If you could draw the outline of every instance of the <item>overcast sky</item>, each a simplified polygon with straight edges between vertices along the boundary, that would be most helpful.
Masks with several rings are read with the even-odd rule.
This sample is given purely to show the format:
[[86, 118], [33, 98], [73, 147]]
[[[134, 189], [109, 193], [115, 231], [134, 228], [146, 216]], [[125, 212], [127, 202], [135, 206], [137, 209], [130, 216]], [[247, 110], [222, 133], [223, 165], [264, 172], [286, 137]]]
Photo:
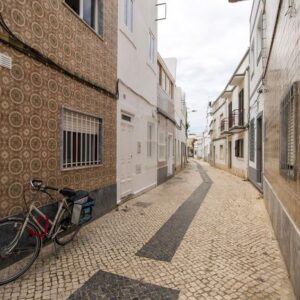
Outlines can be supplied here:
[[162, 57], [175, 57], [178, 59], [177, 76], [177, 85], [181, 86], [186, 92], [187, 105], [190, 110], [194, 109], [198, 112], [189, 114], [189, 120], [191, 125], [190, 133], [199, 133], [204, 130], [206, 122], [206, 113], [208, 101], [213, 101], [221, 93], [247, 49], [249, 44], [249, 20], [252, 1], [248, 1], [232, 4], [225, 0], [166, 0], [167, 4], [167, 20], [159, 21], [158, 30], [158, 48]]

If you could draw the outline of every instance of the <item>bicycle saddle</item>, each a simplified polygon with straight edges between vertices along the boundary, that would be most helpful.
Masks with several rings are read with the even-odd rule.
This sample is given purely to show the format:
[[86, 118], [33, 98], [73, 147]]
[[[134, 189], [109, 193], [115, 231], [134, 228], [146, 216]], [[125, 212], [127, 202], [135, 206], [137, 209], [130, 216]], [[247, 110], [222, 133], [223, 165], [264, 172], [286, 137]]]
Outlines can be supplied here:
[[64, 188], [59, 191], [63, 196], [67, 197], [71, 197], [75, 195], [76, 195], [76, 191], [72, 189], [66, 188]]

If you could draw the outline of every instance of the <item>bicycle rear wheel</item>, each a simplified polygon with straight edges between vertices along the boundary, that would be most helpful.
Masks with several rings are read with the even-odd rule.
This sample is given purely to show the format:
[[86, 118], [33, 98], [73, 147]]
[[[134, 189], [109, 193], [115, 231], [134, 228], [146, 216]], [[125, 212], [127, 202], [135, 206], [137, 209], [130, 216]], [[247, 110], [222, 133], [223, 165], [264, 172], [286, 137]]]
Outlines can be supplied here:
[[[0, 285], [6, 284], [15, 280], [26, 272], [34, 262], [38, 256], [41, 248], [41, 238], [34, 235], [31, 233], [38, 232], [38, 228], [32, 223], [28, 222], [22, 234], [21, 235], [21, 230], [25, 221], [21, 219], [8, 219], [10, 220], [0, 221]], [[14, 242], [16, 242], [13, 248]]]
[[57, 233], [55, 237], [55, 242], [59, 245], [63, 246], [67, 244], [72, 241], [79, 231], [81, 226], [72, 224], [71, 220], [72, 216], [71, 214], [72, 210], [72, 204], [69, 204], [68, 210], [64, 209], [61, 213], [58, 219], [54, 232], [58, 232]]

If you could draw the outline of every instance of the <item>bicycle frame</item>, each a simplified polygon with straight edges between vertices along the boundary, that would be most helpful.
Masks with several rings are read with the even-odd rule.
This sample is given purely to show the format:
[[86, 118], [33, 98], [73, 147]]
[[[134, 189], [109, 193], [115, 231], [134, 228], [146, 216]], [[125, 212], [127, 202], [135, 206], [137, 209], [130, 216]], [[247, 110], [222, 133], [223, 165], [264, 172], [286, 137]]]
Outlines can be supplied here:
[[[43, 217], [45, 219], [47, 218], [46, 215], [34, 204], [38, 201], [33, 201], [30, 206], [29, 211], [26, 217], [23, 225], [19, 233], [12, 242], [11, 245], [7, 251], [7, 253], [10, 253], [18, 243], [20, 237], [23, 233], [28, 223], [28, 222], [32, 220], [35, 225], [42, 231], [44, 230], [44, 229], [37, 219], [33, 213], [34, 212], [39, 216]], [[66, 200], [64, 197], [59, 203], [58, 209], [56, 214], [54, 220], [48, 219], [49, 221], [50, 227], [50, 231], [44, 235], [48, 238], [53, 238], [56, 236], [57, 232], [53, 234], [53, 232], [59, 216], [64, 206], [67, 210], [68, 209], [68, 205]]]

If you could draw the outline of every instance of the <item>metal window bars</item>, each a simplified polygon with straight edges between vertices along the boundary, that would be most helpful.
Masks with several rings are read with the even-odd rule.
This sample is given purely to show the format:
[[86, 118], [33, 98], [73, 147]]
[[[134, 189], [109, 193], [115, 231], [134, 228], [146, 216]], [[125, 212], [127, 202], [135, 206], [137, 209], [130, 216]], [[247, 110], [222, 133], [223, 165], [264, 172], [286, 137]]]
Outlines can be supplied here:
[[65, 109], [63, 109], [63, 140], [62, 155], [63, 159], [62, 168], [64, 169], [97, 165], [102, 164], [102, 152], [101, 154], [102, 138], [101, 134], [102, 128], [102, 123], [101, 119], [95, 117]]
[[298, 88], [299, 82], [295, 82], [292, 86], [284, 98], [281, 103], [280, 112], [281, 125], [280, 136], [280, 171], [283, 176], [289, 179], [296, 180], [297, 174], [297, 126], [298, 94]]

